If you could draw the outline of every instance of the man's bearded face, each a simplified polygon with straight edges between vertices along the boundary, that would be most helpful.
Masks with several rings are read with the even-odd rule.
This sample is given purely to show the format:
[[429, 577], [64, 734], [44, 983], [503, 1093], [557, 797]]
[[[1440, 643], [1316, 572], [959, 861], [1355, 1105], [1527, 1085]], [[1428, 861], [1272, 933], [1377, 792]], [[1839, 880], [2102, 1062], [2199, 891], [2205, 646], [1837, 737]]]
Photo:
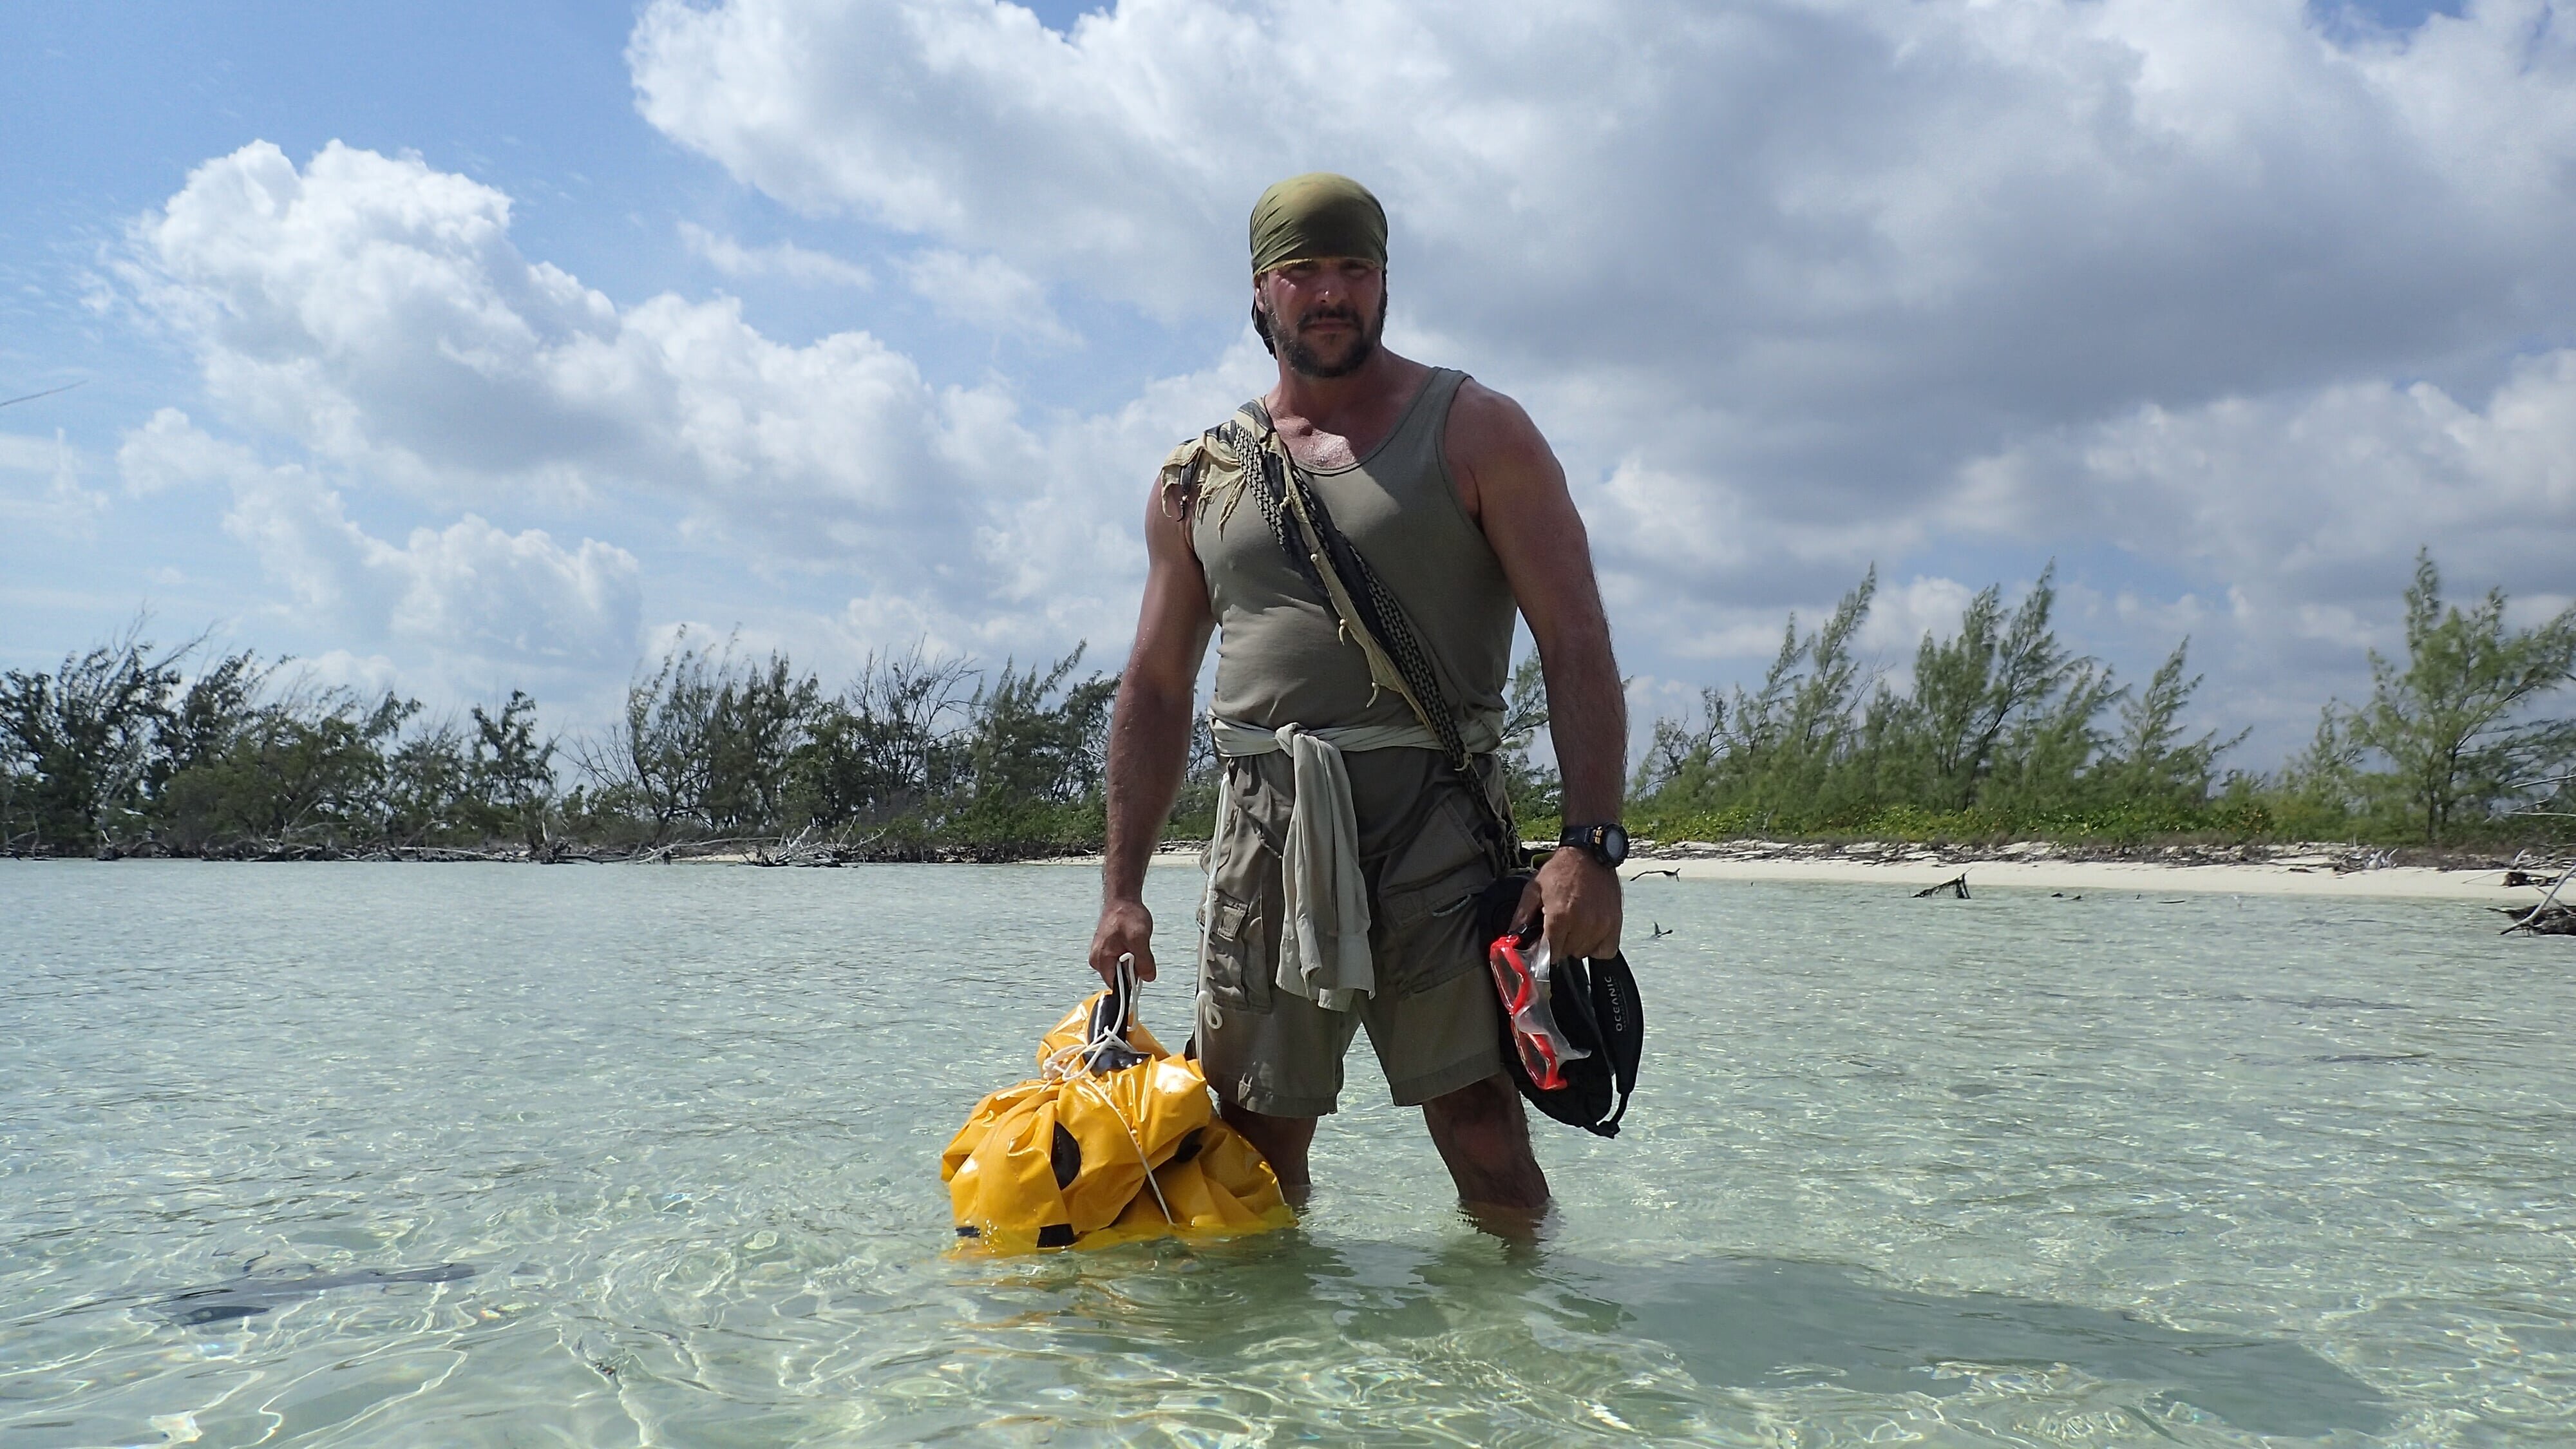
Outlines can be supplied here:
[[[1336, 268], [1328, 263], [1283, 267], [1264, 289], [1270, 305], [1266, 308], [1256, 302], [1255, 316], [1265, 341], [1292, 371], [1309, 378], [1330, 379], [1349, 375], [1364, 366], [1378, 350], [1390, 302], [1381, 271], [1373, 267]], [[1374, 293], [1374, 309], [1363, 311], [1370, 292]], [[1280, 319], [1283, 312], [1289, 319], [1284, 329]]]

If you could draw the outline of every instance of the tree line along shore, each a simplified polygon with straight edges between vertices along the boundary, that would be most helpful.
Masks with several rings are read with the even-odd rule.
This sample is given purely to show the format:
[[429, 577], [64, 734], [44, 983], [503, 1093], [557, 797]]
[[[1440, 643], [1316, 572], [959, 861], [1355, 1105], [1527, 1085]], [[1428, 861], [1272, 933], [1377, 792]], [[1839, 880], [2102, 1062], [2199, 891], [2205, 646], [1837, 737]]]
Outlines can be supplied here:
[[[731, 851], [764, 861], [1011, 860], [1095, 851], [1102, 840], [1104, 752], [1116, 678], [1082, 670], [1083, 648], [1049, 664], [991, 670], [914, 651], [873, 658], [837, 692], [778, 652], [755, 658], [684, 636], [630, 682], [622, 718], [594, 732], [547, 733], [528, 694], [441, 717], [404, 698], [316, 684], [285, 659], [147, 641], [140, 624], [46, 672], [0, 673], [0, 853], [21, 856], [169, 856], [238, 859], [637, 859]], [[2313, 743], [2269, 773], [2230, 767], [2241, 734], [2185, 726], [2197, 689], [2184, 642], [2140, 685], [2058, 640], [2051, 573], [2008, 609], [2000, 585], [1979, 593], [1947, 635], [1926, 634], [1901, 684], [1853, 652], [1877, 586], [1873, 570], [1812, 630], [1790, 617], [1777, 655], [1757, 685], [1706, 689], [1690, 713], [1658, 720], [1632, 786], [1631, 833], [1643, 840], [1871, 840], [1986, 845], [2038, 840], [2101, 855], [2317, 840], [2472, 850], [2576, 841], [2575, 606], [2527, 629], [2509, 626], [2501, 590], [2465, 607], [2444, 604], [2436, 565], [2423, 555], [2404, 594], [2405, 656], [2373, 656], [2369, 698], [2325, 703]], [[1552, 838], [1558, 815], [1556, 774], [1532, 754], [1548, 716], [1534, 659], [1512, 677], [1502, 756], [1524, 834]], [[1218, 762], [1202, 723], [1167, 836], [1202, 839], [1212, 825]]]

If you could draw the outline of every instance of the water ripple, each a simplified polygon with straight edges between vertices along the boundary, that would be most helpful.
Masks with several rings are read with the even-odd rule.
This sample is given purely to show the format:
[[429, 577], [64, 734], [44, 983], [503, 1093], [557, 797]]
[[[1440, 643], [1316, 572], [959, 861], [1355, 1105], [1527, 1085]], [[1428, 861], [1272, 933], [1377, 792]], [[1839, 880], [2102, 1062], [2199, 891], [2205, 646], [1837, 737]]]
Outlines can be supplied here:
[[[1302, 1229], [1258, 1239], [1001, 1260], [952, 1257], [934, 1156], [972, 1097], [1025, 1071], [1032, 1039], [1076, 994], [1094, 878], [1059, 867], [783, 870], [1, 863], [0, 1100], [0, 1449], [119, 1444], [1543, 1444], [2551, 1445], [2576, 1441], [2576, 1057], [2567, 1038], [2576, 992], [2561, 943], [2499, 940], [2473, 908], [2439, 903], [2088, 899], [2081, 910], [2009, 890], [1938, 904], [1817, 886], [1644, 882], [1637, 903], [1676, 933], [1632, 952], [1653, 1018], [1646, 1092], [1616, 1143], [1550, 1130], [1540, 1145], [1564, 1209], [1542, 1248], [1506, 1251], [1459, 1217], [1416, 1115], [1389, 1108], [1366, 1052], [1318, 1146], [1319, 1196]], [[1155, 873], [1161, 919], [1187, 922], [1193, 874]]]

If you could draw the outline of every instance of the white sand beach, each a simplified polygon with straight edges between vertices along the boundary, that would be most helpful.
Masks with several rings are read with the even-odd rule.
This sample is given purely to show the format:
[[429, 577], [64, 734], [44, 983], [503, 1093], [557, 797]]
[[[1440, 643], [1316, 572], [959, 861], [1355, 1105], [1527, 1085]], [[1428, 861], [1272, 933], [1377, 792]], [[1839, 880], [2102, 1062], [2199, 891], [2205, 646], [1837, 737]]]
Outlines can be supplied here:
[[[1826, 882], [1920, 889], [1966, 875], [1970, 888], [2077, 892], [2220, 893], [2365, 898], [2456, 899], [2501, 906], [2527, 906], [2539, 901], [2545, 887], [2504, 884], [2508, 867], [2456, 868], [2375, 863], [2374, 853], [2349, 847], [2286, 848], [2262, 860], [2209, 860], [2206, 852], [2181, 852], [2173, 861], [2068, 859], [2048, 844], [2020, 844], [1985, 850], [1865, 842], [1840, 846], [1743, 841], [1643, 843], [1621, 872], [1632, 880], [1651, 872], [1676, 872], [1679, 879]], [[1157, 869], [1198, 868], [1198, 847], [1166, 847], [1152, 859]], [[2519, 869], [2546, 883], [2564, 863], [2525, 859]], [[1043, 863], [1097, 867], [1100, 857], [1076, 855]], [[2561, 898], [2576, 897], [2576, 883]]]
[[[1998, 851], [1920, 847], [1807, 847], [1746, 842], [1721, 845], [1678, 843], [1642, 849], [1622, 873], [1634, 878], [1644, 871], [1677, 871], [1682, 879], [1842, 882], [1919, 889], [1965, 875], [1971, 890], [1999, 888], [2076, 892], [2091, 891], [2182, 892], [2472, 900], [2493, 905], [2528, 905], [2540, 899], [2539, 888], [2504, 885], [2508, 870], [2370, 864], [2367, 854], [2342, 850], [2277, 854], [2263, 861], [2149, 860], [2091, 860], [2056, 857], [2047, 846], [2007, 846]], [[2525, 872], [2547, 879], [2551, 867], [2526, 861]]]

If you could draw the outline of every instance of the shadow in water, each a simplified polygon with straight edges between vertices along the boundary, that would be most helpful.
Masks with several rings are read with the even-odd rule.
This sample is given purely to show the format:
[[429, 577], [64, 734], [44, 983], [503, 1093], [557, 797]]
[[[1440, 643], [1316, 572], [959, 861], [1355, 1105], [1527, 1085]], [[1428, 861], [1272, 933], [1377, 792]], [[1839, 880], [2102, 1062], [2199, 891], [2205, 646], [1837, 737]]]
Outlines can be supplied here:
[[1319, 1311], [1345, 1336], [1369, 1339], [1383, 1353], [1441, 1341], [1460, 1328], [1553, 1320], [1560, 1334], [1527, 1345], [1534, 1356], [1578, 1352], [1581, 1341], [1662, 1344], [1700, 1384], [1714, 1388], [1772, 1388], [1823, 1380], [1860, 1393], [1947, 1396], [1967, 1392], [1972, 1380], [1943, 1369], [2030, 1370], [2064, 1365], [2096, 1380], [2137, 1386], [2139, 1406], [2152, 1411], [2180, 1402], [2252, 1434], [2309, 1440], [2342, 1432], [2382, 1434], [2396, 1422], [2391, 1406], [2375, 1388], [2292, 1341], [2179, 1330], [2116, 1312], [1992, 1293], [1942, 1294], [1898, 1289], [1843, 1267], [1778, 1259], [1718, 1258], [1632, 1266], [1463, 1238], [1427, 1253], [1393, 1244], [1325, 1243], [1296, 1231], [1231, 1243], [1142, 1245], [969, 1271], [996, 1312], [981, 1327], [1041, 1333], [1050, 1345], [1166, 1352], [1204, 1363], [1235, 1363], [1281, 1337], [1312, 1334]]
[[277, 1274], [245, 1276], [222, 1284], [179, 1292], [152, 1303], [152, 1311], [184, 1327], [246, 1319], [268, 1313], [278, 1307], [337, 1289], [456, 1281], [474, 1276], [478, 1269], [466, 1264], [448, 1263], [420, 1269], [398, 1270], [363, 1269], [333, 1274]]
[[1538, 1274], [1584, 1295], [1617, 1304], [1628, 1330], [1666, 1344], [1703, 1384], [1751, 1387], [1796, 1374], [1820, 1374], [1860, 1392], [1951, 1394], [1965, 1390], [1965, 1382], [1928, 1371], [1946, 1365], [1998, 1368], [2069, 1366], [2097, 1379], [2150, 1386], [2156, 1401], [2181, 1401], [2255, 1435], [2311, 1438], [2342, 1431], [2381, 1433], [2395, 1422], [2389, 1404], [2373, 1387], [2293, 1342], [2176, 1330], [2111, 1311], [1988, 1293], [1945, 1295], [1891, 1289], [1834, 1265], [1741, 1258], [1630, 1268], [1553, 1257]]

